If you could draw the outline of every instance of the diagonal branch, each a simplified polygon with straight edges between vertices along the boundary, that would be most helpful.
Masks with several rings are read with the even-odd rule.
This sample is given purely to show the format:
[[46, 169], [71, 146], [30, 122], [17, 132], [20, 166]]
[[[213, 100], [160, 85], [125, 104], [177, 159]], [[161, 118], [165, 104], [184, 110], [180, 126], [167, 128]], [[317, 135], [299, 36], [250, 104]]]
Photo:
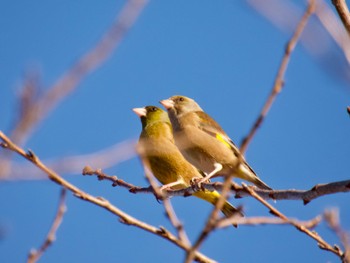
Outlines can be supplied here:
[[267, 115], [271, 107], [277, 96], [281, 91], [284, 85], [284, 78], [291, 56], [300, 37], [305, 28], [306, 25], [309, 18], [313, 13], [315, 9], [315, 0], [310, 0], [307, 8], [299, 23], [296, 28], [294, 33], [291, 38], [288, 42], [285, 49], [285, 53], [283, 57], [278, 71], [275, 80], [273, 87], [269, 96], [265, 104], [262, 109], [260, 114], [253, 125], [248, 135], [243, 139], [242, 144], [240, 148], [241, 153], [244, 154], [248, 146], [251, 141]]
[[50, 245], [55, 241], [56, 237], [56, 233], [63, 219], [63, 216], [66, 211], [65, 198], [66, 200], [66, 189], [62, 188], [60, 195], [60, 199], [58, 208], [57, 213], [54, 220], [51, 228], [44, 242], [38, 250], [34, 250], [30, 251], [30, 253], [28, 257], [27, 263], [33, 263], [37, 262]]
[[292, 225], [301, 232], [302, 232], [309, 236], [313, 239], [317, 241], [318, 243], [319, 248], [329, 251], [341, 258], [343, 258], [344, 254], [342, 250], [337, 246], [332, 246], [328, 243], [319, 235], [314, 231], [309, 230], [309, 229], [295, 221], [290, 219], [266, 201], [255, 192], [252, 187], [248, 187], [247, 185], [243, 184], [243, 187], [248, 191], [250, 195], [261, 203], [269, 209], [270, 213], [290, 224]]

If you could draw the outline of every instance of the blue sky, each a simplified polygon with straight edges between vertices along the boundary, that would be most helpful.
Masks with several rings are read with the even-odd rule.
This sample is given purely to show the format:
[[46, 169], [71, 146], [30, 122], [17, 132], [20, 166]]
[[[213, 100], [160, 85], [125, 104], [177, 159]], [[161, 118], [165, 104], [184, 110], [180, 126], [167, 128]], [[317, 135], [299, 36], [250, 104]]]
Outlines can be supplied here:
[[[65, 99], [37, 128], [25, 145], [44, 160], [67, 156], [92, 153], [126, 140], [137, 140], [141, 127], [140, 120], [130, 109], [149, 105], [159, 105], [158, 101], [176, 94], [186, 95], [195, 99], [210, 115], [216, 119], [238, 145], [248, 132], [270, 91], [286, 44], [291, 34], [281, 32], [241, 1], [151, 1], [113, 55], [100, 67], [81, 82], [75, 92]], [[336, 72], [341, 62], [341, 55], [334, 44], [327, 60], [316, 58], [299, 45], [294, 52], [285, 78], [286, 84], [247, 151], [247, 160], [265, 182], [275, 189], [308, 189], [316, 184], [349, 179], [350, 156], [349, 130], [350, 126], [346, 108], [349, 104], [349, 83]], [[0, 129], [6, 132], [10, 130], [17, 107], [16, 95], [26, 72], [39, 71], [43, 88], [49, 88], [80, 57], [92, 47], [109, 27], [125, 1], [74, 1], [34, 2], [8, 1], [2, 4], [0, 19], [0, 64], [2, 73], [0, 77]], [[42, 262], [165, 262], [182, 262], [184, 252], [168, 242], [138, 229], [120, 224], [118, 218], [97, 207], [68, 194], [67, 203], [68, 209], [54, 244], [43, 256]], [[23, 180], [0, 183], [0, 227], [5, 231], [0, 243], [0, 262], [23, 262], [31, 248], [39, 247], [49, 229], [58, 203], [59, 187], [48, 180]], [[289, 226], [266, 226], [252, 227], [242, 226], [237, 229], [230, 228], [215, 231], [201, 248], [202, 253], [221, 262], [281, 262], [335, 262], [339, 261], [332, 254], [319, 249], [315, 241]], [[76, 174], [66, 175], [66, 179], [93, 195], [105, 197], [115, 205], [134, 216], [156, 226], [162, 225], [172, 230], [164, 215], [163, 207], [150, 195], [132, 195], [124, 189], [112, 188], [109, 183]], [[299, 201], [279, 201], [274, 205], [288, 216], [302, 220], [311, 219], [328, 208], [339, 207], [343, 228], [350, 230], [349, 194], [337, 194], [320, 198], [305, 206]], [[211, 209], [210, 205], [194, 198], [173, 198], [172, 202], [192, 241], [196, 239]], [[105, 170], [135, 185], [147, 186], [139, 159], [133, 158]], [[243, 205], [247, 216], [267, 216], [268, 212], [262, 205], [248, 198], [230, 200], [236, 205]], [[322, 222], [316, 230], [330, 244], [339, 243], [336, 237]]]

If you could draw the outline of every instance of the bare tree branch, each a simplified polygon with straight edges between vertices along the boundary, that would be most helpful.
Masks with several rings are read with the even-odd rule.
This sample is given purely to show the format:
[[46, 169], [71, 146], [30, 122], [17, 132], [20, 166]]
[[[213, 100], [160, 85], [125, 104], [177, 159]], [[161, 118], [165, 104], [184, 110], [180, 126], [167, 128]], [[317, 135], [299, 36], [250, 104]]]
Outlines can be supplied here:
[[[174, 235], [163, 227], [158, 228], [137, 219], [124, 212], [110, 203], [109, 201], [101, 197], [95, 197], [83, 191], [74, 185], [68, 182], [55, 172], [42, 163], [40, 159], [31, 151], [26, 152], [21, 148], [10, 140], [1, 130], [0, 132], [0, 138], [3, 142], [0, 143], [0, 146], [9, 150], [13, 151], [17, 153], [32, 163], [47, 174], [50, 180], [65, 188], [74, 194], [78, 198], [82, 200], [87, 201], [103, 208], [115, 215], [119, 217], [121, 222], [125, 224], [132, 225], [143, 230], [161, 237], [167, 240], [186, 251], [188, 251], [190, 248]], [[195, 252], [195, 259], [201, 262], [214, 262], [213, 260], [200, 253], [201, 252]]]
[[[217, 222], [217, 228], [222, 228], [232, 226], [232, 224], [236, 224], [240, 226], [244, 225], [248, 226], [267, 225], [275, 224], [280, 225], [289, 224], [289, 223], [279, 218], [273, 217], [233, 217], [229, 218], [223, 218]], [[302, 221], [295, 219], [291, 219], [289, 220], [294, 221], [298, 224], [310, 229], [316, 227], [322, 220], [322, 216], [318, 216], [308, 221]]]
[[283, 57], [278, 71], [275, 80], [273, 87], [269, 96], [259, 116], [256, 120], [249, 133], [243, 140], [240, 149], [241, 153], [244, 154], [250, 142], [253, 138], [259, 127], [260, 127], [268, 113], [273, 103], [277, 96], [281, 91], [284, 85], [284, 76], [286, 72], [289, 61], [290, 61], [291, 55], [307, 23], [309, 18], [315, 10], [315, 0], [310, 0], [307, 8], [299, 23], [296, 28], [294, 33], [291, 38], [288, 42], [285, 49], [285, 53]]
[[56, 233], [63, 219], [63, 216], [66, 211], [65, 198], [66, 200], [66, 189], [62, 188], [60, 195], [59, 205], [58, 208], [57, 213], [54, 219], [53, 223], [44, 243], [42, 244], [38, 250], [34, 250], [30, 251], [30, 253], [28, 257], [27, 263], [32, 263], [37, 262], [50, 245], [55, 241], [56, 237]]
[[343, 192], [350, 192], [350, 180], [344, 180], [346, 181], [341, 181], [324, 184], [320, 184], [316, 185], [309, 190], [304, 191], [300, 190], [274, 191], [270, 195], [271, 198], [277, 200], [287, 200], [285, 199], [292, 200], [303, 200], [305, 205], [317, 198], [326, 195]]
[[[307, 190], [297, 190], [293, 189], [287, 190], [264, 190], [253, 186], [256, 193], [266, 200], [302, 200], [305, 205], [317, 198], [326, 195], [350, 191], [350, 180], [344, 180], [346, 181], [341, 181], [324, 184], [318, 184]], [[112, 186], [121, 186], [128, 189], [131, 193], [147, 193], [156, 194], [152, 187], [142, 187], [131, 184], [120, 179], [116, 176], [110, 176], [102, 172], [102, 169], [95, 170], [88, 166], [86, 166], [83, 171], [83, 175], [97, 175], [98, 180], [107, 180], [112, 182]], [[200, 189], [194, 185], [184, 189], [176, 190], [167, 189], [162, 192], [163, 199], [175, 196], [182, 196], [186, 197], [191, 195], [202, 188], [211, 191], [218, 190], [216, 191], [222, 192], [223, 188], [223, 183], [219, 182], [213, 182], [209, 183], [202, 183]], [[250, 197], [250, 193], [245, 190], [245, 188], [231, 181], [230, 191], [235, 194], [236, 198]]]
[[[309, 190], [277, 190], [269, 191], [258, 189], [254, 190], [262, 197], [266, 200], [268, 199], [279, 200], [302, 200], [306, 204], [315, 199], [322, 196], [336, 193], [345, 192], [350, 192], [350, 180], [342, 181], [334, 182], [326, 184], [320, 184], [316, 185]], [[246, 193], [238, 191], [237, 194], [240, 197], [246, 196]]]
[[334, 5], [343, 24], [349, 35], [350, 37], [350, 14], [345, 0], [332, 0], [333, 5]]

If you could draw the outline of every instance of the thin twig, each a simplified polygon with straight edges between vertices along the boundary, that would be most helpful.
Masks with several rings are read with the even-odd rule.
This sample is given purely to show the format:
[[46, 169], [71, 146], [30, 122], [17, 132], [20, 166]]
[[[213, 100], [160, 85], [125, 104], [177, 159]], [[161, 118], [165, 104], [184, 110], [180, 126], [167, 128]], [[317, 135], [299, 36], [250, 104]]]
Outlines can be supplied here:
[[349, 35], [350, 37], [350, 14], [345, 0], [332, 0], [332, 4], [334, 5], [343, 24]]
[[297, 229], [302, 232], [309, 236], [313, 239], [317, 241], [318, 243], [319, 248], [329, 251], [333, 253], [339, 257], [342, 258], [344, 253], [342, 251], [338, 246], [332, 246], [328, 243], [320, 236], [314, 231], [309, 230], [309, 229], [302, 225], [298, 224], [299, 223], [290, 219], [281, 212], [279, 211], [274, 207], [257, 194], [253, 188], [243, 184], [243, 187], [248, 191], [250, 195], [261, 203], [269, 209], [270, 213], [292, 225]]
[[[94, 204], [103, 208], [115, 215], [119, 217], [121, 222], [125, 224], [132, 225], [143, 230], [161, 237], [167, 240], [186, 251], [188, 251], [190, 248], [169, 231], [162, 227], [155, 227], [151, 225], [137, 219], [124, 212], [112, 204], [107, 200], [103, 198], [99, 197], [95, 197], [83, 191], [74, 185], [68, 182], [55, 172], [42, 163], [40, 159], [31, 151], [26, 152], [21, 148], [10, 140], [1, 130], [0, 132], [0, 138], [3, 142], [0, 143], [0, 146], [9, 150], [13, 151], [17, 153], [26, 159], [31, 162], [41, 170], [45, 172], [51, 180], [73, 193], [76, 197]], [[199, 252], [196, 252], [195, 259], [201, 262], [214, 262], [213, 260], [207, 257]]]
[[[100, 180], [107, 180], [112, 182], [112, 186], [114, 187], [117, 186], [121, 186], [126, 188], [130, 190], [136, 188], [139, 190], [142, 187], [138, 187], [132, 184], [128, 183], [114, 175], [115, 176], [111, 176], [106, 174], [100, 169], [95, 170], [93, 169], [89, 166], [85, 166], [83, 169], [82, 174], [85, 175], [96, 175], [99, 181]], [[148, 187], [146, 192], [150, 192], [154, 193], [153, 188]]]
[[291, 55], [306, 25], [309, 18], [314, 11], [315, 7], [315, 0], [310, 0], [307, 8], [299, 23], [296, 28], [294, 33], [291, 38], [288, 42], [285, 49], [285, 53], [283, 57], [278, 71], [275, 80], [273, 87], [269, 96], [264, 106], [263, 107], [259, 116], [256, 120], [249, 133], [243, 140], [240, 149], [241, 153], [244, 154], [248, 146], [251, 141], [267, 115], [271, 107], [277, 96], [281, 91], [284, 85], [284, 76], [291, 57]]
[[66, 190], [67, 189], [63, 188], [61, 190], [59, 204], [57, 212], [50, 230], [44, 242], [40, 247], [38, 250], [31, 250], [29, 255], [28, 258], [27, 263], [32, 263], [37, 262], [50, 245], [55, 241], [56, 237], [56, 233], [63, 219], [63, 216], [66, 211], [66, 204], [65, 206], [66, 198]]
[[333, 230], [341, 241], [343, 246], [345, 250], [343, 259], [342, 260], [343, 263], [350, 263], [350, 238], [348, 233], [341, 227], [339, 217], [339, 210], [337, 209], [329, 209], [331, 210], [326, 210], [324, 214], [325, 221], [327, 222], [329, 227]]

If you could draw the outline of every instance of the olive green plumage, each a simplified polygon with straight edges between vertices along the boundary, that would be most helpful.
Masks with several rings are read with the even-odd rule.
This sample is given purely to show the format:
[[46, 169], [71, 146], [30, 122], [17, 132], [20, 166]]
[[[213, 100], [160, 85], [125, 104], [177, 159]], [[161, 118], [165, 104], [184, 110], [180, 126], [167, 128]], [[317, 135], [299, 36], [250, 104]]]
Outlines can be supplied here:
[[219, 168], [217, 173], [213, 176], [223, 176], [231, 174], [235, 176], [253, 183], [261, 189], [272, 189], [262, 181], [258, 177], [252, 168], [248, 164], [242, 156], [243, 163], [237, 168], [238, 156], [241, 155], [238, 149], [232, 141], [216, 121], [203, 111], [199, 105], [192, 99], [184, 96], [174, 96], [161, 102], [168, 112], [174, 132], [174, 136], [176, 144], [186, 159], [197, 168], [208, 174], [215, 170], [217, 164], [222, 165], [222, 169]]
[[[204, 177], [201, 173], [185, 159], [177, 147], [174, 142], [171, 123], [166, 112], [159, 108], [154, 106], [148, 106], [144, 108], [136, 108], [132, 110], [141, 118], [142, 126], [142, 130], [138, 145], [138, 152], [143, 163], [163, 185], [171, 184], [171, 189], [182, 189], [190, 186], [191, 179], [198, 177]], [[213, 191], [213, 192], [205, 190], [194, 193], [194, 196], [215, 204], [220, 196], [219, 192]], [[242, 215], [239, 211], [228, 202], [225, 202], [222, 212], [228, 217], [235, 213]]]

